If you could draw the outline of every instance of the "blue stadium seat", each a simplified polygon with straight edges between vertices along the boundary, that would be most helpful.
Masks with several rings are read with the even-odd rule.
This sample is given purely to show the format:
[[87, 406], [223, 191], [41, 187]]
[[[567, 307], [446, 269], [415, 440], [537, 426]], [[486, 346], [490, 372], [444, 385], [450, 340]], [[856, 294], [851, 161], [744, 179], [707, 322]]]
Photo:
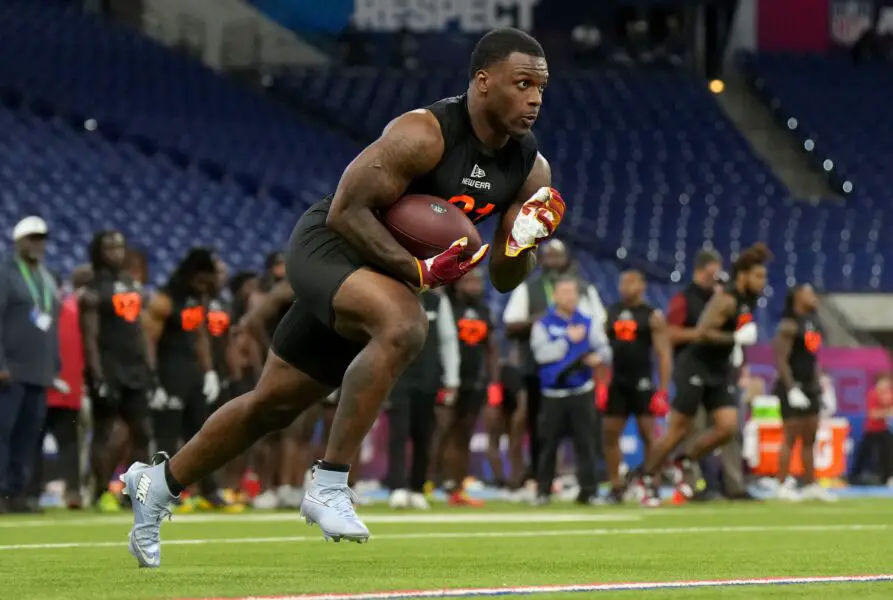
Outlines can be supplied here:
[[[86, 261], [86, 245], [96, 230], [109, 227], [121, 229], [137, 246], [147, 249], [151, 258], [150, 273], [155, 283], [161, 283], [190, 246], [201, 244], [217, 247], [233, 268], [258, 268], [267, 253], [282, 247], [299, 215], [299, 208], [287, 208], [276, 202], [246, 196], [236, 187], [208, 179], [199, 172], [187, 171], [109, 141], [97, 134], [71, 128], [58, 120], [47, 120], [27, 110], [0, 109], [0, 190], [0, 222], [12, 224], [27, 214], [37, 213], [47, 218], [52, 232], [48, 248], [48, 260], [52, 267], [66, 274], [77, 264]], [[10, 250], [5, 234], [0, 242], [0, 253]]]

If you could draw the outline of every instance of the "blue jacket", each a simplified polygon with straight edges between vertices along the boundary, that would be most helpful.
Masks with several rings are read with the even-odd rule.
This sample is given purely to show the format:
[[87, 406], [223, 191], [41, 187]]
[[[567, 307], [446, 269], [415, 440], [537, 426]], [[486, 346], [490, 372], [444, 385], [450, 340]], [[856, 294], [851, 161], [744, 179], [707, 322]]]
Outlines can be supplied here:
[[[531, 349], [538, 365], [542, 390], [584, 390], [588, 387], [592, 387], [592, 371], [581, 362], [585, 354], [596, 353], [606, 365], [611, 359], [611, 350], [602, 327], [594, 324], [591, 318], [577, 311], [569, 318], [559, 315], [554, 308], [534, 324], [531, 333]], [[581, 341], [574, 342], [569, 339], [566, 328], [572, 325], [583, 325], [586, 329], [586, 334]]]

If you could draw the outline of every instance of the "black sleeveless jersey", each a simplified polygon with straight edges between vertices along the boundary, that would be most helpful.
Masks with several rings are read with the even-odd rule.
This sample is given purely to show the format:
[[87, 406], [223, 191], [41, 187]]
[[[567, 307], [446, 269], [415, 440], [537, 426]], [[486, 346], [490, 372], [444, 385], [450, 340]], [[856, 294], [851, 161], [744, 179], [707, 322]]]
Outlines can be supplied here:
[[[411, 182], [404, 195], [421, 194], [442, 198], [458, 206], [477, 224], [490, 216], [504, 213], [514, 203], [532, 168], [538, 152], [535, 138], [531, 132], [518, 139], [511, 138], [505, 146], [497, 150], [487, 148], [475, 137], [466, 103], [466, 96], [462, 95], [441, 100], [427, 107], [439, 122], [444, 142], [444, 151], [439, 163], [429, 172]], [[326, 210], [330, 207], [333, 196], [328, 196], [309, 210], [319, 207]]]
[[650, 323], [650, 318], [654, 311], [653, 307], [645, 303], [630, 307], [621, 302], [613, 305], [607, 310], [606, 333], [611, 345], [613, 356], [613, 378], [620, 383], [636, 385], [643, 379], [651, 380], [652, 372], [652, 333]]
[[[723, 345], [704, 343], [694, 343], [690, 346], [693, 357], [712, 372], [725, 375], [729, 372], [730, 364], [730, 357], [734, 347], [732, 343]], [[733, 283], [725, 286], [725, 292], [731, 294], [736, 302], [736, 307], [734, 312], [723, 324], [720, 329], [724, 332], [733, 333], [738, 329], [753, 321], [753, 311], [759, 298], [751, 294], [743, 294], [737, 291]]]
[[534, 163], [537, 155], [537, 144], [532, 132], [518, 139], [511, 138], [503, 148], [496, 150], [486, 148], [475, 136], [468, 111], [466, 94], [441, 100], [427, 107], [439, 122], [444, 140], [444, 151], [441, 160], [434, 169], [411, 183], [406, 194], [426, 194], [446, 199], [463, 209], [476, 224], [490, 216], [504, 213], [514, 202]]
[[98, 343], [104, 376], [109, 384], [140, 390], [148, 384], [149, 372], [142, 327], [140, 321], [142, 306], [142, 286], [126, 273], [115, 274], [106, 270], [100, 270], [90, 285], [98, 300], [98, 312], [99, 320]]
[[[695, 328], [702, 313], [714, 292], [712, 288], [704, 288], [696, 283], [692, 282], [674, 298], [681, 298], [684, 303], [685, 313], [682, 327], [687, 328]], [[688, 343], [676, 345], [674, 349], [674, 356], [679, 357], [682, 351], [690, 345]], [[671, 313], [673, 309], [673, 302], [671, 299], [670, 308]]]
[[229, 372], [226, 357], [226, 353], [229, 336], [229, 332], [232, 322], [232, 310], [229, 303], [220, 297], [212, 299], [208, 304], [207, 311], [207, 326], [210, 337], [213, 364], [218, 374], [223, 378], [227, 377]]
[[207, 317], [207, 308], [198, 297], [189, 295], [183, 296], [167, 290], [161, 290], [169, 295], [172, 305], [172, 310], [165, 322], [161, 337], [158, 342], [157, 351], [157, 371], [163, 383], [174, 379], [199, 381], [202, 375], [196, 351], [196, 338]]
[[813, 313], [798, 317], [790, 316], [797, 322], [798, 328], [789, 358], [789, 363], [794, 381], [798, 382], [805, 391], [816, 392], [820, 390], [817, 374], [817, 354], [822, 345], [823, 337], [816, 317]]
[[451, 302], [457, 329], [460, 346], [460, 379], [462, 388], [479, 389], [485, 386], [487, 382], [487, 371], [486, 367], [488, 358], [489, 338], [492, 333], [492, 321], [489, 309], [483, 299], [473, 300], [454, 297]]

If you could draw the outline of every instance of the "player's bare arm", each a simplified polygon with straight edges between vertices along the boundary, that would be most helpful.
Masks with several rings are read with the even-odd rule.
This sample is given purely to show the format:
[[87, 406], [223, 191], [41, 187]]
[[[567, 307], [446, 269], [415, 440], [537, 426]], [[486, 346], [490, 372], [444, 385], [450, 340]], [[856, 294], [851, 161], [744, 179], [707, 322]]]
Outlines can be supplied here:
[[164, 293], [158, 292], [151, 297], [146, 310], [142, 312], [141, 317], [142, 325], [147, 341], [148, 358], [151, 365], [157, 365], [157, 344], [160, 339], [164, 329], [165, 322], [172, 312], [173, 308], [171, 298]]
[[361, 250], [368, 260], [412, 285], [420, 286], [419, 266], [415, 258], [396, 241], [379, 220], [378, 212], [388, 208], [402, 196], [412, 181], [435, 168], [443, 155], [444, 141], [437, 119], [428, 111], [418, 110], [402, 115], [388, 125], [380, 138], [369, 146], [347, 167], [340, 180], [327, 219], [327, 226], [345, 238], [355, 247]]
[[720, 330], [728, 318], [734, 313], [736, 306], [736, 299], [730, 294], [724, 291], [716, 293], [712, 296], [699, 320], [696, 328], [698, 341], [711, 344], [722, 345], [734, 345], [734, 335], [730, 332]]
[[659, 389], [664, 390], [668, 389], [670, 383], [672, 372], [672, 347], [669, 336], [667, 322], [661, 310], [654, 310], [649, 319], [649, 323], [652, 334], [652, 340], [653, 348], [658, 360]]
[[787, 389], [791, 389], [795, 386], [795, 382], [789, 360], [791, 354], [798, 329], [797, 321], [789, 318], [783, 318], [779, 324], [773, 344], [774, 348], [778, 375], [781, 380]]
[[497, 230], [494, 245], [497, 250], [490, 259], [489, 264], [490, 279], [495, 288], [502, 293], [510, 291], [518, 286], [536, 266], [536, 248], [532, 247], [521, 252], [518, 256], [510, 257], [504, 251], [512, 232], [515, 221], [524, 203], [528, 201], [541, 187], [551, 187], [551, 169], [549, 164], [542, 154], [538, 154], [531, 170], [519, 193], [516, 201], [504, 215], [500, 226]]
[[86, 289], [79, 297], [79, 317], [82, 334], [84, 354], [90, 374], [96, 382], [102, 382], [104, 378], [98, 340], [99, 334], [99, 317], [98, 308], [99, 300], [97, 294], [92, 290]]
[[280, 311], [294, 301], [294, 293], [289, 283], [284, 280], [276, 283], [267, 294], [252, 296], [251, 308], [242, 319], [239, 324], [240, 329], [248, 333], [259, 343], [262, 348], [268, 348], [271, 344], [265, 324], [273, 320]]

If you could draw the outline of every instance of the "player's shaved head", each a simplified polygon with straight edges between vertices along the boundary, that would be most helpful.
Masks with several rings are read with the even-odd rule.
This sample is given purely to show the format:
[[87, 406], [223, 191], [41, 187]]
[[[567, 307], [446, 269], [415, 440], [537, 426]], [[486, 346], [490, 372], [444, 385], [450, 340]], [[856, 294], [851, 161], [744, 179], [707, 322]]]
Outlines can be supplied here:
[[521, 30], [512, 28], [502, 28], [490, 31], [479, 40], [474, 49], [470, 60], [469, 78], [473, 79], [478, 72], [486, 69], [496, 63], [507, 60], [514, 52], [541, 58], [545, 57], [543, 49], [539, 42], [532, 36]]
[[626, 303], [637, 303], [641, 301], [646, 287], [645, 278], [641, 271], [634, 269], [629, 269], [622, 272], [620, 276], [619, 291], [622, 300]]

